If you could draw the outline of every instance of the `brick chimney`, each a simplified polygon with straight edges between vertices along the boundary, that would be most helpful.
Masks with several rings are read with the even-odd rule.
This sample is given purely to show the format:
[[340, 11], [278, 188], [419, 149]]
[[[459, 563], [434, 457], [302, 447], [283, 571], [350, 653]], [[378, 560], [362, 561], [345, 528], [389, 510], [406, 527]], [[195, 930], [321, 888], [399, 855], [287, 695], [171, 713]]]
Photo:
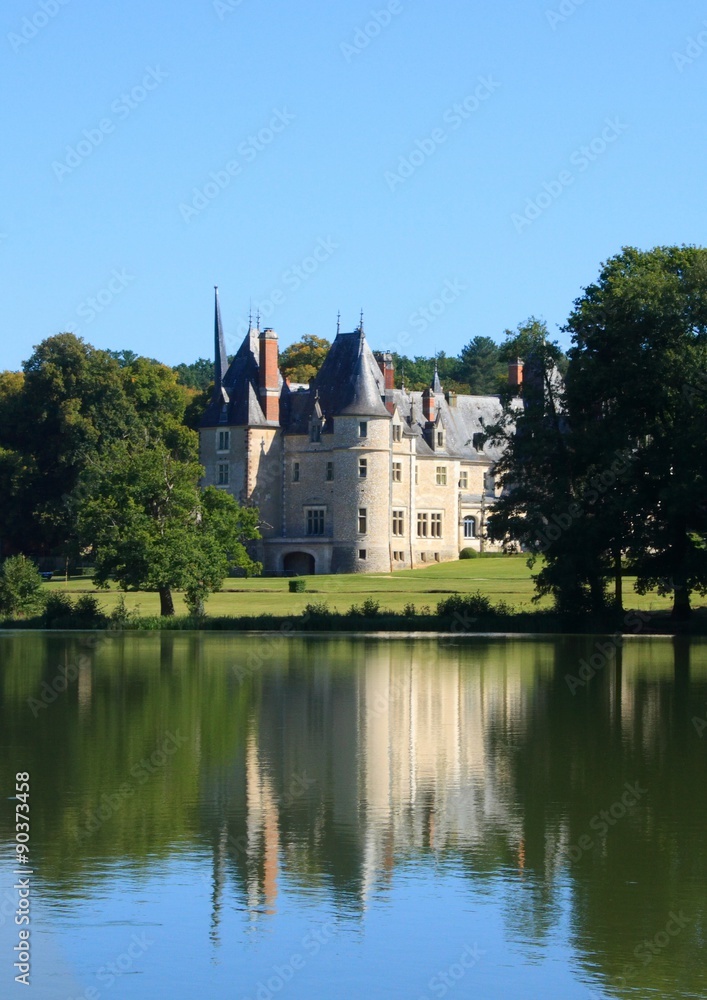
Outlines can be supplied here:
[[394, 374], [395, 374], [393, 357], [389, 352], [382, 354], [376, 354], [377, 361], [385, 379], [385, 388], [386, 392], [394, 390]]
[[270, 422], [279, 422], [279, 400], [280, 394], [278, 364], [278, 336], [272, 329], [268, 328], [259, 334], [259, 400], [266, 420]]
[[515, 361], [509, 364], [508, 373], [508, 380], [510, 388], [521, 389], [523, 382], [523, 378], [524, 362], [517, 358]]
[[425, 419], [428, 423], [434, 422], [435, 418], [435, 394], [431, 387], [427, 387], [422, 394], [422, 408]]

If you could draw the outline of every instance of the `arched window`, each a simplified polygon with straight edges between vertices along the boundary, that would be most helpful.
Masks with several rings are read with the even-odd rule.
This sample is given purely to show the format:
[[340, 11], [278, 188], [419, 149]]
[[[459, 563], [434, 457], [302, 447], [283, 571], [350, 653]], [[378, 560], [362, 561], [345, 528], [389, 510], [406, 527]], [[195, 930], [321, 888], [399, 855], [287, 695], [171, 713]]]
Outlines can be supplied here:
[[465, 516], [463, 520], [464, 537], [469, 539], [477, 537], [476, 524], [476, 518], [472, 516]]

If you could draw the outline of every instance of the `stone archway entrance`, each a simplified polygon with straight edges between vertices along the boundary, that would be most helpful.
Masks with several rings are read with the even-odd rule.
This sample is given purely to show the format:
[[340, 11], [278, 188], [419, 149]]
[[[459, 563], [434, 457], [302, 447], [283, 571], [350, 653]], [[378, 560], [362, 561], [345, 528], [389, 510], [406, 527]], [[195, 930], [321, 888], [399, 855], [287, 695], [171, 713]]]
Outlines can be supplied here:
[[315, 575], [315, 559], [313, 555], [303, 552], [293, 552], [285, 555], [283, 565], [285, 575], [298, 576]]

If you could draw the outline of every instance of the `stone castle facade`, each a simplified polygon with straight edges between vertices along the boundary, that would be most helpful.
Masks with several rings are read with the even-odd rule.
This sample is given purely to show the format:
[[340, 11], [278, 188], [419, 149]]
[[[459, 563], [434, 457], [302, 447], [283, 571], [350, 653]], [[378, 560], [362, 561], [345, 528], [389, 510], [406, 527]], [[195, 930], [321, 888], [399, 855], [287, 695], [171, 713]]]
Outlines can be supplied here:
[[[485, 537], [485, 521], [497, 495], [492, 471], [499, 454], [485, 439], [485, 429], [500, 417], [500, 398], [445, 394], [436, 372], [432, 384], [422, 393], [395, 388], [392, 356], [372, 354], [361, 325], [352, 333], [338, 333], [319, 372], [308, 387], [290, 385], [278, 369], [278, 336], [270, 329], [250, 329], [229, 367], [227, 361], [217, 291], [215, 317], [215, 388], [200, 427], [200, 453], [205, 472], [203, 484], [224, 488], [242, 503], [256, 505], [261, 513], [261, 537], [257, 554], [268, 574], [387, 572], [458, 559], [461, 548], [492, 548]], [[519, 382], [523, 368], [511, 365], [510, 379]]]

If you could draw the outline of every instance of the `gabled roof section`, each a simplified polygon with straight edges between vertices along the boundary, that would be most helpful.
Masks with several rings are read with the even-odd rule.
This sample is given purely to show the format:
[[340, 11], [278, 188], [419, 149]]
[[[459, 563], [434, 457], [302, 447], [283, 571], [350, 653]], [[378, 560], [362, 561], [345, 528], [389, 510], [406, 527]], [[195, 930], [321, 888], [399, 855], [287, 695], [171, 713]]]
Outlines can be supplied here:
[[383, 401], [385, 390], [384, 377], [368, 345], [363, 332], [360, 328], [352, 333], [338, 333], [324, 362], [312, 385], [313, 396], [317, 394], [322, 411], [325, 416], [348, 415], [378, 417], [391, 417]]
[[268, 425], [259, 402], [258, 331], [252, 328], [246, 335], [227, 371], [223, 377], [223, 387], [228, 399], [223, 398], [223, 393], [215, 393], [201, 423], [203, 427], [223, 425], [238, 426], [251, 426]]

